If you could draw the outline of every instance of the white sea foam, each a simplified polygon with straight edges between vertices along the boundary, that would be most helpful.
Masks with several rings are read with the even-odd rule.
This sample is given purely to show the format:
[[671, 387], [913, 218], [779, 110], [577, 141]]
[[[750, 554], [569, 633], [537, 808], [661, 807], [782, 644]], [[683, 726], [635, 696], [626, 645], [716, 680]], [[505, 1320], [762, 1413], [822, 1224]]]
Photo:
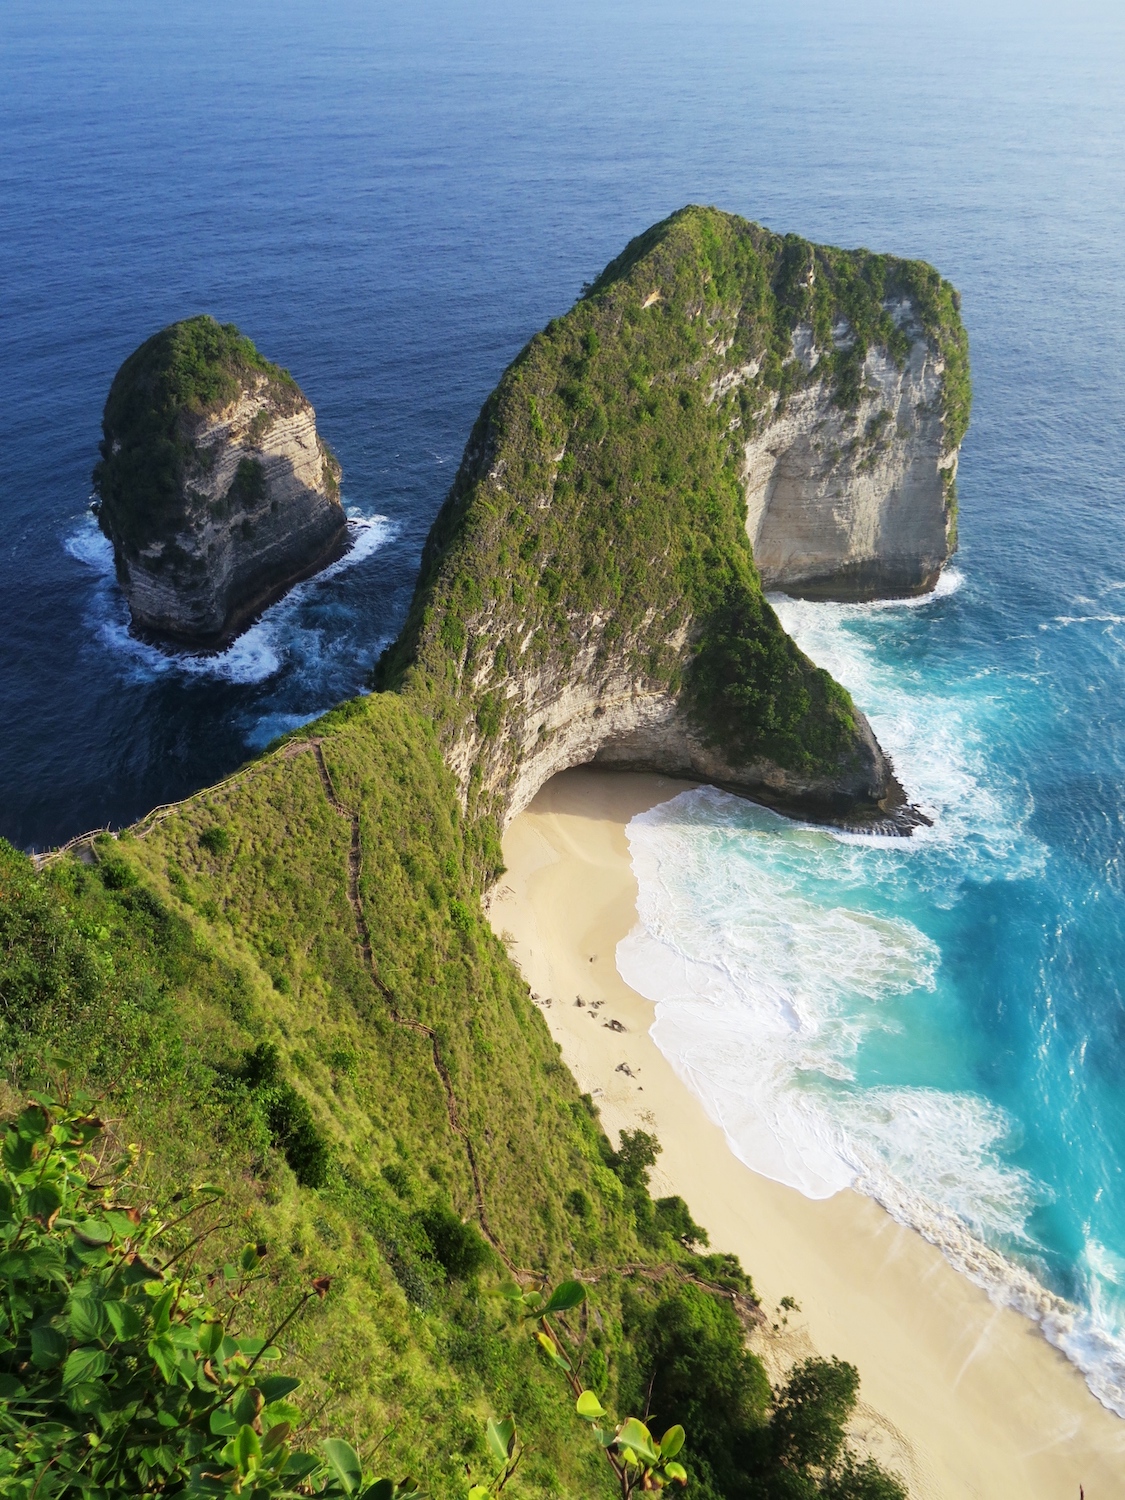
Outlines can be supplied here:
[[[1027, 1315], [1084, 1372], [1091, 1389], [1106, 1406], [1125, 1417], [1125, 1263], [1094, 1241], [1087, 1248], [1080, 1305], [1050, 1292], [1035, 1271], [1038, 1247], [1028, 1228], [1031, 1210], [1050, 1195], [1012, 1160], [1008, 1147], [1018, 1126], [996, 1103], [967, 1088], [862, 1083], [856, 1072], [863, 1042], [893, 1047], [894, 1035], [954, 1003], [942, 985], [940, 951], [908, 914], [953, 905], [965, 885], [1041, 872], [1046, 852], [1024, 827], [1029, 810], [1015, 787], [1000, 780], [988, 744], [1000, 730], [999, 686], [984, 678], [950, 688], [906, 665], [887, 666], [886, 631], [896, 631], [894, 611], [931, 604], [930, 599], [857, 606], [774, 600], [783, 622], [808, 654], [844, 682], [869, 716], [909, 793], [936, 819], [934, 828], [915, 840], [859, 839], [790, 822], [711, 788], [692, 790], [633, 819], [627, 831], [638, 888], [638, 926], [618, 947], [617, 965], [626, 982], [655, 1002], [653, 1038], [749, 1167], [816, 1198], [853, 1185], [923, 1234], [990, 1297]], [[958, 575], [946, 575], [944, 597], [960, 587]]]
[[[865, 713], [908, 795], [933, 821], [933, 828], [919, 830], [912, 840], [896, 840], [902, 855], [937, 844], [956, 862], [959, 872], [979, 880], [1016, 878], [1040, 871], [1047, 855], [1042, 843], [1027, 834], [1025, 825], [1031, 810], [1025, 792], [1013, 782], [1003, 783], [990, 750], [997, 735], [1009, 728], [1008, 683], [987, 672], [953, 685], [936, 684], [924, 664], [890, 666], [880, 646], [896, 629], [902, 611], [930, 607], [958, 592], [964, 581], [957, 572], [945, 572], [933, 594], [917, 598], [857, 604], [820, 603], [775, 596], [770, 599], [786, 630], [809, 656], [846, 686]], [[933, 897], [941, 902], [943, 893], [935, 887]]]
[[249, 685], [264, 682], [277, 674], [295, 656], [314, 669], [325, 648], [318, 628], [300, 622], [299, 611], [311, 592], [341, 572], [360, 563], [384, 546], [393, 534], [393, 526], [384, 515], [367, 516], [354, 506], [347, 513], [352, 545], [342, 557], [310, 579], [294, 587], [223, 651], [214, 653], [165, 652], [130, 634], [128, 606], [115, 580], [112, 546], [101, 532], [94, 517], [88, 513], [64, 542], [66, 552], [101, 575], [90, 606], [89, 622], [98, 640], [117, 657], [123, 671], [133, 680], [151, 680], [169, 674]]

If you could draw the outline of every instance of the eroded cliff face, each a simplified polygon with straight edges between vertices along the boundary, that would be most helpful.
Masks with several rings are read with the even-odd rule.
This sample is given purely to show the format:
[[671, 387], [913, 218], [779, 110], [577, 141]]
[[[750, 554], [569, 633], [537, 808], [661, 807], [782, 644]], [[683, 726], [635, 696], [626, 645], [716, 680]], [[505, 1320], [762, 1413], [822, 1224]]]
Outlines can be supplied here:
[[[767, 579], [829, 580], [837, 594], [863, 595], [880, 575], [887, 592], [922, 586], [948, 554], [949, 474], [968, 413], [967, 351], [952, 288], [923, 264], [811, 245], [711, 209], [684, 209], [631, 244], [566, 316], [551, 323], [512, 364], [480, 415], [449, 497], [432, 528], [407, 626], [376, 672], [377, 686], [402, 688], [434, 721], [468, 810], [505, 822], [557, 770], [592, 761], [711, 780], [788, 811], [855, 826], [909, 829], [917, 818], [864, 718], [844, 690], [798, 651], [764, 597], [747, 531], [764, 554]], [[860, 504], [848, 485], [862, 480]]]
[[[794, 357], [811, 378], [784, 401], [775, 401], [767, 422], [744, 447], [747, 530], [764, 587], [810, 598], [856, 600], [914, 595], [932, 590], [956, 544], [955, 480], [959, 447], [947, 428], [942, 400], [945, 358], [926, 332], [910, 298], [890, 301], [887, 308], [911, 342], [899, 364], [883, 347], [869, 348], [864, 354], [855, 402], [845, 408], [836, 398], [834, 375], [819, 381], [814, 375], [824, 356], [808, 323], [793, 330]], [[852, 333], [843, 319], [833, 329], [833, 350], [848, 350]]]
[[[95, 474], [101, 498], [98, 520], [114, 545], [117, 574], [130, 606], [135, 629], [148, 636], [202, 650], [222, 646], [295, 582], [319, 570], [347, 549], [346, 519], [339, 498], [339, 466], [317, 434], [314, 410], [289, 376], [260, 358], [246, 339], [206, 318], [158, 334], [122, 367], [107, 402], [102, 462]], [[215, 372], [191, 370], [194, 386], [186, 395], [176, 369], [178, 332], [186, 328], [189, 348], [219, 366]]]
[[[542, 785], [558, 772], [587, 763], [647, 771], [712, 783], [749, 796], [780, 811], [813, 817], [865, 832], [906, 833], [919, 821], [863, 715], [856, 712], [850, 754], [829, 768], [784, 766], [768, 755], [745, 757], [705, 740], [680, 694], [643, 681], [617, 663], [605, 671], [600, 634], [595, 627], [565, 678], [548, 669], [521, 676], [504, 708], [510, 733], [501, 755], [492, 754], [486, 725], [475, 724], [455, 740], [446, 758], [465, 794], [471, 786], [477, 799], [498, 810], [502, 825], [528, 805]], [[675, 643], [687, 656], [685, 640]]]

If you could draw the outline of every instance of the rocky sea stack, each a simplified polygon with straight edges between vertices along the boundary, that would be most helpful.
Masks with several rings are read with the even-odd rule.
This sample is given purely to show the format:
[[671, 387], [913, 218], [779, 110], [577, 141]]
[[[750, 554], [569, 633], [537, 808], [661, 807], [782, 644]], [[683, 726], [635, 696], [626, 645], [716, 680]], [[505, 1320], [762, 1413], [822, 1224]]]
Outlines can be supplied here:
[[316, 572], [347, 549], [346, 519], [339, 498], [339, 464], [316, 431], [314, 411], [289, 373], [264, 359], [235, 326], [199, 316], [169, 326], [142, 344], [120, 367], [106, 400], [100, 461], [93, 472], [101, 528], [113, 544], [117, 575], [130, 605], [134, 629], [148, 637], [204, 651], [224, 645], [295, 582]]
[[417, 591], [403, 634], [381, 663], [376, 682], [405, 691], [437, 725], [467, 808], [504, 822], [557, 770], [592, 761], [710, 780], [800, 815], [905, 831], [917, 819], [863, 716], [842, 687], [805, 657], [781, 627], [762, 586], [848, 600], [931, 589], [955, 544], [955, 468], [969, 413], [968, 351], [956, 291], [925, 263], [810, 244], [710, 208], [688, 207], [633, 240], [566, 315], [551, 322], [512, 363], [481, 412], [454, 484], [427, 542]]

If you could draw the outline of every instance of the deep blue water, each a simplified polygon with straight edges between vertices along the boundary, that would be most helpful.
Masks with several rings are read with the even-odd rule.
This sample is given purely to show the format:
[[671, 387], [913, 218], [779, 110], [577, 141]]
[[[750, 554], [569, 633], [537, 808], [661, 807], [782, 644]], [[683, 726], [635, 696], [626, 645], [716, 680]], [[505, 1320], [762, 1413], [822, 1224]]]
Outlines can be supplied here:
[[[801, 1025], [769, 1055], [804, 1095], [836, 1093], [829, 1145], [878, 1191], [933, 1167], [937, 1204], [1039, 1285], [1087, 1308], [1077, 1353], [1106, 1398], [1125, 1402], [1103, 1335], [1120, 1334], [1125, 1316], [1125, 1006], [1122, 1002], [1125, 716], [1125, 26], [1118, 5], [889, 4], [595, 3], [394, 6], [374, 0], [181, 6], [6, 0], [0, 20], [0, 232], [5, 440], [0, 447], [0, 834], [37, 848], [106, 822], [117, 824], [221, 776], [274, 733], [354, 692], [406, 609], [421, 544], [480, 404], [511, 357], [635, 233], [687, 201], [712, 202], [786, 231], [929, 258], [961, 288], [972, 341], [977, 406], [962, 458], [960, 587], [914, 611], [790, 610], [797, 634], [849, 681], [895, 753], [906, 784], [940, 814], [935, 836], [908, 851], [843, 844], [698, 800], [666, 835], [727, 851], [716, 867], [734, 890], [774, 893], [772, 928], [685, 927], [683, 944], [711, 943], [700, 961], [757, 955], [729, 1014], [753, 991], [797, 998]], [[349, 567], [307, 585], [206, 671], [133, 646], [85, 516], [104, 393], [120, 361], [156, 327], [202, 309], [236, 322], [299, 379], [344, 467], [344, 500], [372, 524]], [[800, 964], [811, 930], [841, 938], [860, 978], [843, 990]], [[707, 916], [714, 895], [702, 877], [664, 912]], [[943, 1140], [965, 1150], [947, 1163], [933, 1157], [935, 1117]], [[749, 1074], [732, 1084], [752, 1128]], [[988, 1192], [961, 1191], [969, 1161]], [[658, 872], [643, 886], [657, 922]]]

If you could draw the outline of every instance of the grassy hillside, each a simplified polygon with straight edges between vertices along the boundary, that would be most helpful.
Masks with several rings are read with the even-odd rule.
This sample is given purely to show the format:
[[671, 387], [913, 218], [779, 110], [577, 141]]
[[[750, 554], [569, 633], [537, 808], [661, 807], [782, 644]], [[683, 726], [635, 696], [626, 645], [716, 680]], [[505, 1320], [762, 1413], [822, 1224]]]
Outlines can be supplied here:
[[[380, 666], [379, 683], [405, 688], [438, 722], [444, 743], [470, 764], [469, 792], [502, 784], [535, 737], [535, 714], [520, 686], [531, 679], [558, 690], [581, 657], [583, 681], [624, 674], [643, 692], [679, 694], [697, 733], [736, 766], [764, 757], [799, 775], [830, 775], [853, 762], [857, 733], [850, 696], [792, 644], [763, 596], [746, 533], [741, 471], [743, 442], [777, 413], [800, 384], [827, 380], [841, 409], [854, 407], [867, 348], [880, 345], [901, 365], [911, 342], [887, 307], [906, 298], [946, 361], [945, 430], [949, 448], [959, 444], [969, 417], [967, 346], [953, 288], [924, 263], [810, 244], [710, 208], [685, 208], [632, 242], [567, 314], [551, 322], [513, 362], [481, 412], [451, 492], [427, 542], [418, 589], [403, 634]], [[823, 355], [809, 374], [794, 356], [793, 330], [810, 325]], [[850, 329], [850, 347], [834, 348], [833, 327]], [[495, 794], [481, 810], [497, 811]]]
[[308, 1381], [321, 1418], [391, 1471], [419, 1473], [435, 1496], [464, 1494], [466, 1465], [481, 1462], [484, 1416], [514, 1411], [529, 1448], [512, 1494], [589, 1496], [613, 1494], [611, 1471], [583, 1433], [565, 1391], [507, 1302], [488, 1293], [502, 1281], [580, 1273], [592, 1284], [590, 1318], [571, 1330], [584, 1341], [584, 1379], [612, 1400], [638, 1402], [657, 1364], [671, 1383], [668, 1407], [694, 1400], [696, 1495], [772, 1495], [768, 1474], [779, 1474], [767, 1382], [742, 1343], [733, 1303], [714, 1291], [749, 1288], [724, 1256], [695, 1256], [681, 1245], [682, 1213], [648, 1200], [643, 1155], [615, 1154], [574, 1085], [518, 973], [480, 915], [479, 852], [467, 832], [432, 729], [395, 695], [350, 703], [213, 790], [93, 847], [90, 864], [66, 855], [38, 874], [24, 855], [0, 851], [0, 1042], [11, 1094], [43, 1074], [81, 1078], [105, 1094], [118, 1137], [142, 1144], [135, 1194], [164, 1206], [189, 1183], [207, 1179], [227, 1195], [213, 1252], [220, 1260], [250, 1238], [267, 1244], [270, 1279], [256, 1292], [252, 1315], [265, 1327], [314, 1276], [333, 1276], [331, 1292], [286, 1333], [288, 1365]]

